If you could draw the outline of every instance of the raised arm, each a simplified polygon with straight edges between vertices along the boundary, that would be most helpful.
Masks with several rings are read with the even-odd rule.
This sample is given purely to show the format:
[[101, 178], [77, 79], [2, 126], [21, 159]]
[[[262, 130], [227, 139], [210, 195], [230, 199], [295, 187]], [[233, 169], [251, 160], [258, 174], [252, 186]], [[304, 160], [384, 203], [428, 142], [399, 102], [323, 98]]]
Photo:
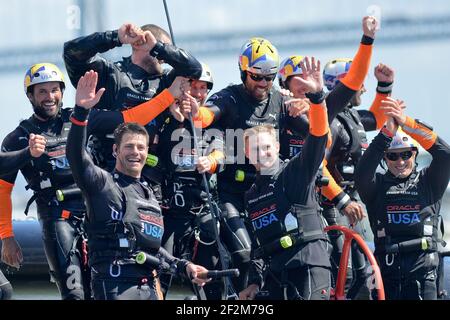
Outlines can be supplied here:
[[391, 95], [393, 86], [394, 78], [394, 70], [390, 67], [381, 63], [375, 67], [374, 72], [375, 78], [377, 79], [378, 83], [376, 91], [376, 95], [372, 104], [369, 110], [358, 110], [362, 123], [364, 127], [365, 131], [373, 131], [379, 129], [384, 125], [387, 120], [387, 117], [381, 109], [380, 109], [382, 101]]
[[95, 166], [92, 160], [84, 148], [86, 137], [86, 128], [89, 111], [99, 100], [105, 89], [103, 88], [96, 93], [95, 88], [97, 81], [97, 73], [90, 71], [81, 77], [77, 86], [76, 99], [76, 104], [71, 119], [72, 125], [69, 134], [67, 144], [67, 156], [72, 172], [75, 181], [83, 192], [88, 192], [101, 189], [104, 185], [105, 179], [103, 170]]
[[105, 86], [105, 82], [112, 64], [105, 59], [97, 55], [97, 53], [103, 53], [111, 49], [122, 46], [122, 44], [132, 44], [145, 41], [143, 34], [137, 35], [139, 31], [137, 27], [129, 23], [125, 23], [118, 30], [102, 32], [97, 32], [90, 35], [77, 38], [64, 43], [63, 59], [70, 79], [73, 86], [76, 87], [79, 80], [84, 73], [92, 69], [98, 72], [100, 77], [100, 86]]
[[431, 186], [435, 199], [440, 199], [443, 195], [449, 183], [450, 177], [450, 148], [447, 143], [437, 136], [437, 134], [428, 126], [403, 114], [404, 107], [401, 101], [395, 100], [391, 98], [387, 98], [383, 103], [381, 109], [389, 116], [394, 118], [398, 125], [402, 127], [403, 131], [414, 139], [426, 150], [432, 155], [432, 161], [425, 174]]
[[89, 121], [87, 130], [89, 135], [92, 134], [111, 134], [119, 124], [129, 122], [135, 122], [145, 126], [175, 102], [175, 99], [179, 99], [185, 91], [189, 91], [190, 85], [188, 79], [178, 76], [168, 89], [163, 90], [161, 93], [149, 100], [132, 108], [121, 111], [114, 111], [95, 109], [91, 110], [89, 117]]
[[314, 58], [305, 57], [300, 64], [302, 69], [301, 81], [308, 87], [309, 91], [307, 96], [311, 102], [309, 114], [309, 133], [300, 156], [295, 156], [287, 165], [283, 173], [284, 179], [284, 185], [288, 198], [295, 203], [300, 198], [305, 196], [298, 191], [305, 190], [304, 184], [310, 184], [316, 177], [318, 168], [322, 162], [327, 141], [327, 136], [329, 129], [325, 99], [325, 95], [323, 91], [323, 82], [320, 70], [320, 61], [316, 62]]
[[370, 64], [372, 53], [373, 44], [375, 37], [378, 21], [373, 16], [365, 16], [362, 22], [363, 36], [358, 50], [353, 59], [350, 69], [346, 75], [329, 94], [326, 101], [328, 109], [328, 117], [330, 122], [334, 119], [339, 112], [342, 111], [345, 106], [347, 106], [354, 94], [361, 89], [368, 72]]

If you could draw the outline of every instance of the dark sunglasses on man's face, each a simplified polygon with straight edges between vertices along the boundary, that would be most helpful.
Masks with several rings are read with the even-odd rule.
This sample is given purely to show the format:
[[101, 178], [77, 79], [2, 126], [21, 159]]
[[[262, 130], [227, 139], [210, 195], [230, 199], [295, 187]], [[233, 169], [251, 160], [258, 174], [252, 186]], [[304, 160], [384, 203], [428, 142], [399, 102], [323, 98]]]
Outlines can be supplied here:
[[391, 161], [396, 161], [400, 158], [404, 160], [405, 161], [411, 158], [413, 154], [413, 152], [411, 151], [404, 151], [402, 152], [389, 152], [385, 154], [386, 158]]
[[248, 72], [247, 72], [250, 77], [253, 81], [258, 82], [262, 81], [263, 79], [267, 81], [268, 82], [270, 82], [274, 80], [276, 76], [276, 74], [273, 74], [265, 76], [258, 75]]

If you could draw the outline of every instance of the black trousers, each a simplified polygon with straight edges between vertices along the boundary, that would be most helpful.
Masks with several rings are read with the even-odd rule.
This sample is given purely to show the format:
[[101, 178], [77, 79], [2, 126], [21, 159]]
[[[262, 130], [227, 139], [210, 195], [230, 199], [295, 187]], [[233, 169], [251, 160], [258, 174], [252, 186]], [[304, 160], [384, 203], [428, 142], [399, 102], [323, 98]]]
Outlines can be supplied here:
[[51, 277], [55, 281], [63, 300], [82, 300], [91, 298], [90, 287], [90, 272], [82, 256], [83, 252], [82, 247], [82, 218], [73, 216], [68, 219], [60, 218], [54, 218], [48, 215], [46, 216], [39, 214], [39, 220], [42, 228], [44, 247], [50, 270]]
[[233, 279], [233, 286], [238, 293], [247, 287], [251, 253], [251, 240], [243, 218], [244, 210], [244, 201], [243, 194], [234, 194], [222, 191], [219, 191], [220, 207], [222, 215], [221, 226], [221, 237], [231, 256], [233, 267], [238, 268], [240, 272], [240, 276]]
[[129, 265], [117, 265], [106, 262], [97, 264], [91, 267], [92, 287], [93, 295], [95, 300], [162, 300], [162, 295], [158, 279], [154, 277], [155, 274], [150, 270], [146, 270], [143, 266]]
[[267, 291], [268, 293], [267, 299], [280, 300], [330, 300], [331, 278], [331, 272], [329, 268], [318, 266], [311, 266], [307, 265], [302, 267], [293, 269], [288, 269], [281, 272], [275, 272], [269, 271], [263, 287], [261, 291]]
[[[162, 247], [171, 254], [178, 257], [190, 260], [195, 263], [201, 265], [210, 270], [220, 269], [219, 256], [217, 245], [212, 225], [213, 221], [211, 215], [208, 210], [202, 210], [196, 214], [188, 212], [172, 211], [164, 211], [164, 225], [165, 229], [162, 241]], [[224, 289], [222, 281], [212, 281], [204, 286], [203, 289], [208, 300], [220, 300]], [[172, 279], [172, 275], [162, 274], [161, 279], [162, 289], [165, 295], [169, 289]], [[198, 293], [198, 288], [194, 287], [194, 291], [197, 295], [197, 299], [201, 299]]]
[[437, 300], [437, 272], [440, 258], [437, 252], [432, 253], [412, 252], [413, 253], [395, 254], [389, 254], [377, 255], [377, 260], [381, 270], [385, 292], [386, 300]]

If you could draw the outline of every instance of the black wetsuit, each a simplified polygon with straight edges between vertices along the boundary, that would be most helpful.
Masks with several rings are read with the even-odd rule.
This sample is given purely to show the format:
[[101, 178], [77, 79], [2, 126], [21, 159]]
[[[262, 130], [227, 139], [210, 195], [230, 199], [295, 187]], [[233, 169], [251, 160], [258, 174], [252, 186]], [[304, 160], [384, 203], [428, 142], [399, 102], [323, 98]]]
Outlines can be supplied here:
[[20, 150], [9, 152], [0, 152], [0, 175], [8, 174], [9, 172], [18, 170], [29, 162], [32, 158], [30, 151], [28, 146]]
[[[317, 192], [315, 183], [317, 171], [322, 161], [327, 138], [326, 134], [319, 137], [311, 135], [307, 138], [303, 148], [303, 152], [287, 162], [280, 161], [262, 175], [258, 174], [255, 183], [246, 194], [247, 221], [253, 231], [254, 238], [253, 245], [253, 260], [249, 284], [258, 284], [260, 288], [264, 277], [263, 291], [268, 290], [268, 299], [287, 300], [300, 299], [311, 300], [325, 300], [330, 298], [331, 279], [329, 251], [331, 247], [323, 230], [325, 223], [320, 213]], [[273, 243], [280, 243], [280, 239], [290, 234], [295, 240], [293, 245], [287, 248], [273, 247]], [[257, 258], [263, 258], [267, 268], [263, 271], [261, 262]]]
[[[145, 102], [171, 85], [176, 76], [184, 76], [192, 78], [199, 78], [202, 71], [201, 64], [190, 54], [184, 50], [168, 44], [164, 44], [158, 41], [150, 53], [151, 56], [164, 61], [174, 68], [170, 71], [165, 71], [161, 74], [150, 74], [139, 66], [131, 62], [131, 57], [123, 58], [123, 61], [111, 62], [101, 57], [98, 53], [102, 53], [122, 45], [118, 38], [118, 30], [113, 31], [99, 32], [69, 41], [64, 44], [64, 59], [67, 71], [72, 84], [76, 87], [79, 79], [86, 71], [93, 70], [98, 73], [98, 81], [97, 88], [107, 88], [96, 108], [101, 109], [121, 111]], [[91, 151], [97, 165], [110, 170], [114, 169], [115, 160], [112, 154], [112, 131], [101, 134], [96, 134], [90, 139]], [[159, 130], [168, 115], [167, 110], [145, 126], [150, 136], [150, 153], [155, 155], [159, 137]], [[159, 167], [154, 168], [146, 166], [143, 175], [150, 184], [160, 199], [159, 191], [163, 178], [163, 174]]]
[[[93, 295], [95, 299], [118, 300], [122, 299], [145, 300], [155, 300], [161, 298], [156, 274], [159, 265], [151, 267], [135, 263], [134, 255], [139, 251], [143, 251], [165, 261], [178, 269], [180, 273], [185, 271], [186, 261], [177, 259], [172, 256], [160, 247], [162, 237], [164, 230], [161, 210], [153, 193], [146, 183], [141, 179], [134, 178], [115, 171], [110, 173], [96, 166], [83, 147], [86, 136], [86, 127], [73, 124], [68, 138], [67, 155], [73, 169], [74, 178], [85, 197], [88, 210], [86, 227], [89, 239], [89, 263], [91, 267]], [[76, 106], [73, 116], [77, 121], [84, 121], [88, 115], [88, 111]]]
[[[347, 217], [338, 212], [352, 201], [360, 201], [359, 196], [354, 185], [354, 171], [359, 160], [368, 146], [366, 131], [371, 131], [375, 130], [377, 125], [375, 117], [369, 110], [357, 110], [349, 104], [342, 112], [340, 112], [330, 125], [330, 129], [332, 137], [332, 146], [326, 151], [327, 167], [335, 181], [341, 186], [344, 192], [337, 196], [333, 201], [323, 198], [322, 204], [323, 210], [323, 214], [329, 225], [337, 225], [350, 226]], [[358, 297], [368, 298], [368, 290], [365, 286], [368, 274], [366, 272], [368, 265], [367, 260], [355, 241], [353, 241], [351, 254], [348, 267], [346, 287], [348, 299], [354, 299]], [[333, 246], [333, 252], [332, 256], [333, 266], [333, 274], [335, 281], [337, 278], [337, 274], [344, 241], [344, 235], [340, 232], [332, 231], [329, 233]], [[357, 224], [353, 229], [363, 236], [368, 232], [363, 228], [362, 222]]]
[[[163, 192], [165, 198], [163, 211], [165, 228], [162, 245], [169, 253], [192, 261], [209, 269], [218, 269], [219, 257], [214, 229], [214, 222], [203, 182], [202, 175], [197, 172], [195, 161], [196, 152], [190, 122], [186, 119], [182, 124], [171, 116], [161, 135], [160, 143], [167, 149], [172, 151], [163, 153], [160, 161], [165, 164], [167, 174]], [[198, 147], [203, 156], [207, 156], [214, 150], [223, 150], [223, 139], [220, 131], [216, 130], [217, 135], [213, 137], [207, 135], [214, 132], [197, 130]], [[221, 300], [223, 290], [221, 282], [215, 282], [207, 283], [203, 288], [208, 300]], [[209, 189], [212, 194], [213, 201], [217, 201], [217, 191], [210, 173], [205, 173], [209, 184]], [[168, 278], [161, 277], [163, 288], [168, 286]], [[216, 168], [221, 169], [220, 164]]]
[[439, 213], [442, 197], [448, 185], [450, 177], [450, 147], [438, 136], [433, 145], [427, 150], [434, 158], [429, 166], [419, 171], [414, 170], [407, 178], [398, 178], [389, 173], [376, 173], [376, 169], [383, 158], [385, 152], [389, 147], [392, 140], [381, 131], [374, 139], [360, 160], [355, 175], [355, 183], [362, 200], [366, 205], [375, 241], [375, 255], [381, 270], [386, 295], [386, 299], [436, 299], [437, 292], [436, 287], [437, 268], [439, 263], [439, 258], [437, 252], [437, 242], [441, 239], [440, 230], [441, 217]]
[[[28, 184], [27, 188], [33, 189], [34, 193], [27, 206], [31, 203], [32, 199], [36, 200], [38, 218], [42, 227], [44, 246], [52, 277], [56, 283], [63, 299], [90, 299], [89, 285], [85, 285], [89, 280], [87, 266], [83, 258], [83, 234], [82, 225], [85, 212], [85, 207], [81, 195], [59, 203], [56, 198], [56, 190], [70, 189], [76, 187], [72, 175], [70, 167], [65, 154], [67, 134], [70, 127], [69, 116], [71, 109], [64, 109], [54, 118], [43, 122], [32, 116], [23, 122], [3, 140], [2, 151], [14, 151], [28, 147], [28, 138], [30, 133], [45, 135], [47, 140], [46, 151], [40, 158], [29, 160], [20, 170]], [[1, 176], [1, 179], [11, 184], [15, 182], [18, 171], [17, 169]]]
[[[284, 102], [287, 100], [274, 87], [270, 90], [268, 98], [262, 101], [256, 100], [248, 93], [243, 84], [239, 85], [231, 85], [211, 96], [206, 103], [206, 107], [214, 113], [214, 122], [211, 128], [218, 128], [223, 131], [227, 143], [225, 151], [226, 163], [224, 171], [218, 174], [218, 190], [224, 223], [221, 226], [222, 238], [231, 254], [233, 264], [241, 270], [241, 276], [234, 282], [237, 292], [246, 287], [247, 272], [250, 259], [251, 243], [248, 233], [242, 220], [244, 209], [244, 195], [253, 183], [255, 176], [255, 168], [249, 164], [243, 153], [243, 131], [248, 128], [264, 124], [269, 124], [279, 129], [281, 123], [287, 123], [293, 126], [300, 126], [305, 123], [292, 118], [287, 115]], [[236, 181], [236, 174], [238, 170], [246, 177], [241, 181]]]

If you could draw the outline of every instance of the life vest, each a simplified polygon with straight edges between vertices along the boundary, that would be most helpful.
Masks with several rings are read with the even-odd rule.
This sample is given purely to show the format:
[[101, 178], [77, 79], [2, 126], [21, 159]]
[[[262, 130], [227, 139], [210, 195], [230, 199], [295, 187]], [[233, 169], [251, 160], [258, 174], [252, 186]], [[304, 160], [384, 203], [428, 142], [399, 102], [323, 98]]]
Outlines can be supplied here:
[[51, 134], [44, 132], [35, 125], [29, 119], [21, 121], [19, 125], [28, 135], [32, 133], [44, 136], [47, 141], [44, 154], [38, 158], [34, 158], [31, 162], [32, 167], [39, 173], [29, 183], [28, 187], [38, 193], [49, 190], [54, 193], [55, 190], [65, 188], [74, 184], [72, 173], [69, 163], [66, 156], [66, 149], [67, 139], [71, 126], [69, 119], [72, 109], [61, 109], [61, 115], [54, 121], [62, 121], [61, 131], [59, 133]]
[[164, 230], [163, 219], [160, 208], [156, 199], [151, 191], [145, 183], [140, 183], [145, 194], [143, 198], [134, 188], [133, 183], [123, 187], [118, 184], [119, 175], [114, 172], [114, 178], [116, 182], [114, 190], [111, 195], [110, 212], [95, 212], [95, 221], [88, 221], [87, 225], [87, 229], [89, 240], [89, 247], [92, 263], [95, 263], [100, 260], [109, 260], [114, 259], [118, 260], [130, 258], [131, 255], [137, 251], [144, 251], [151, 254], [156, 254], [161, 246], [161, 242]]
[[[116, 67], [118, 68], [120, 76], [117, 83], [118, 89], [114, 98], [114, 109], [121, 111], [135, 106], [145, 102], [154, 97], [161, 85], [163, 75], [155, 75], [148, 77], [138, 77], [138, 79], [134, 78], [130, 69], [132, 63], [130, 58], [125, 58], [120, 62], [116, 63]], [[137, 65], [132, 67], [137, 68]]]
[[431, 241], [431, 245], [422, 246], [422, 250], [436, 250], [437, 243], [441, 238], [439, 231], [441, 224], [441, 218], [439, 214], [440, 202], [437, 207], [428, 204], [431, 202], [426, 200], [432, 199], [431, 191], [420, 181], [421, 173], [413, 172], [407, 180], [400, 184], [392, 185], [392, 181], [385, 179], [381, 185], [382, 187], [376, 203], [381, 204], [377, 206], [376, 215], [376, 220], [371, 223], [374, 231], [375, 243], [378, 251], [385, 251], [389, 246], [414, 239], [418, 239], [427, 238]]
[[247, 210], [249, 218], [251, 222], [253, 232], [260, 246], [265, 247], [287, 235], [291, 235], [296, 244], [300, 244], [319, 239], [327, 240], [327, 237], [323, 230], [325, 226], [323, 219], [320, 215], [318, 206], [312, 207], [290, 203], [278, 183], [277, 179], [282, 170], [279, 170], [277, 174], [271, 177], [269, 182], [264, 183], [263, 189], [255, 195], [250, 193], [251, 197], [247, 199], [248, 206]]

